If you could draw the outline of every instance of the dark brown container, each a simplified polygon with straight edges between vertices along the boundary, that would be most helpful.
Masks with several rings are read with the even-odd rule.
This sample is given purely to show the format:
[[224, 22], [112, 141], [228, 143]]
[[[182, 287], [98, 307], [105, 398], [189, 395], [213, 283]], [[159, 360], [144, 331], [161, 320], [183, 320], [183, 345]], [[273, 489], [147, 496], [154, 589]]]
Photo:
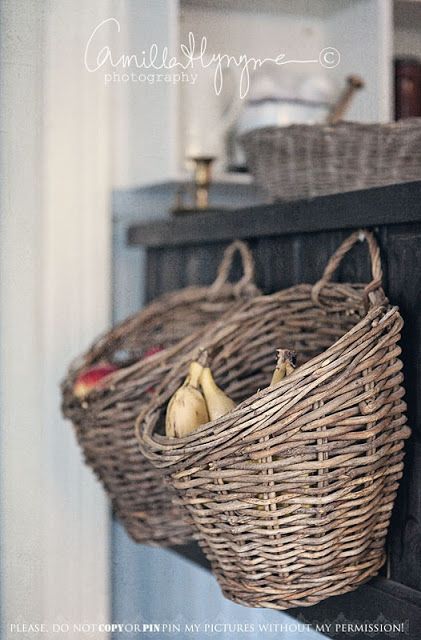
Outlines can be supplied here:
[[398, 120], [406, 118], [421, 116], [421, 61], [414, 58], [395, 59], [395, 119]]

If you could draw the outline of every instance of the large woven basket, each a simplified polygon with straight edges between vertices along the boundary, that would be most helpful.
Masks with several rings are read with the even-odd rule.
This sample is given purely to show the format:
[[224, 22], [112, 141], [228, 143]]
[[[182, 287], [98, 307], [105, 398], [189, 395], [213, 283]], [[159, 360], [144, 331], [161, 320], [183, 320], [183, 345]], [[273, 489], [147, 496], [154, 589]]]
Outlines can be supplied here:
[[[162, 476], [140, 453], [134, 433], [134, 423], [140, 407], [149, 401], [156, 388], [183, 352], [192, 348], [207, 325], [217, 319], [228, 309], [258, 293], [254, 283], [254, 266], [251, 254], [244, 243], [237, 241], [226, 250], [215, 281], [211, 287], [191, 287], [163, 296], [97, 340], [89, 350], [72, 364], [62, 385], [64, 415], [72, 420], [78, 441], [83, 451], [86, 463], [93, 469], [111, 498], [114, 511], [134, 541], [165, 546], [185, 543], [191, 536], [191, 529], [183, 517], [181, 509], [172, 504], [172, 489], [163, 485]], [[119, 360], [123, 356], [131, 364], [108, 376], [102, 385], [95, 389], [83, 400], [78, 400], [73, 391], [75, 382], [80, 373], [99, 363]], [[235, 252], [241, 253], [244, 276], [236, 283], [227, 282]], [[142, 354], [157, 344], [165, 349], [143, 360]]]
[[259, 186], [268, 193], [271, 200], [292, 200], [412, 181], [421, 180], [421, 118], [413, 118], [393, 123], [383, 124], [379, 123], [369, 124], [342, 122], [335, 125], [293, 125], [285, 127], [271, 127], [253, 130], [244, 135], [241, 140], [245, 150], [248, 168]]
[[[378, 247], [370, 232], [359, 232], [347, 239], [329, 261], [322, 279], [314, 286], [303, 284], [273, 295], [252, 299], [234, 314], [226, 317], [205, 336], [201, 346], [208, 350], [216, 379], [233, 398], [250, 397], [224, 417], [204, 425], [184, 439], [173, 439], [160, 435], [160, 424], [168, 399], [187, 373], [188, 359], [168, 377], [154, 401], [139, 417], [136, 426], [141, 451], [158, 468], [163, 470], [193, 519], [197, 537], [227, 598], [247, 606], [281, 609], [312, 605], [325, 598], [350, 591], [377, 573], [385, 560], [385, 539], [402, 469], [404, 440], [411, 434], [405, 419], [399, 342], [402, 320], [397, 308], [389, 304], [381, 287], [381, 270]], [[368, 286], [329, 282], [338, 263], [359, 237], [367, 238], [372, 262], [373, 280]], [[275, 349], [281, 347], [296, 349], [300, 366], [278, 385], [268, 388], [275, 362]]]

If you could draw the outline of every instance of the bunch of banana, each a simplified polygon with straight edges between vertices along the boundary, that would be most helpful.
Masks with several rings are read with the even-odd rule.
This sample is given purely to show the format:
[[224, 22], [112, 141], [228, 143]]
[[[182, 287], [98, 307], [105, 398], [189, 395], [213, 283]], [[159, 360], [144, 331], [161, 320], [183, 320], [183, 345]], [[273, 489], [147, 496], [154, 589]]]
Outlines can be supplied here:
[[188, 375], [184, 383], [175, 393], [168, 404], [166, 416], [166, 436], [171, 437], [184, 437], [206, 422], [215, 420], [232, 410], [235, 406], [234, 401], [225, 394], [216, 384], [213, 378], [211, 370], [207, 365], [207, 352], [203, 351], [198, 360], [191, 363]]
[[199, 387], [199, 380], [204, 367], [196, 362], [192, 362], [189, 369], [189, 373], [181, 387], [173, 395], [168, 405], [166, 415], [166, 435], [169, 437], [183, 438], [203, 424], [209, 421], [209, 415], [204, 397]]

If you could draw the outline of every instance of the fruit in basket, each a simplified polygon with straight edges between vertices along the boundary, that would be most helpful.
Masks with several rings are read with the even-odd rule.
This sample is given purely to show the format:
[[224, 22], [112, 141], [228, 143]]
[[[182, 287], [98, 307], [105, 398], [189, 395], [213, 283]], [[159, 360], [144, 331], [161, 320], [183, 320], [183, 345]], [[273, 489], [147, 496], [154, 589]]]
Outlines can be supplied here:
[[212, 420], [216, 420], [230, 411], [236, 406], [234, 402], [230, 397], [226, 395], [224, 391], [217, 386], [212, 375], [211, 369], [208, 367], [204, 367], [200, 377], [200, 383], [206, 403], [210, 419]]
[[116, 371], [119, 368], [115, 365], [107, 363], [102, 363], [89, 368], [81, 373], [77, 378], [74, 384], [73, 391], [74, 394], [77, 398], [82, 399], [88, 395], [92, 389], [96, 388], [103, 380]]
[[270, 385], [272, 387], [278, 383], [287, 376], [291, 374], [295, 370], [296, 366], [296, 352], [294, 351], [283, 349], [279, 349], [277, 352], [278, 358], [275, 370], [274, 371]]
[[189, 369], [189, 373], [184, 383], [173, 395], [168, 405], [166, 415], [166, 435], [169, 437], [183, 438], [203, 424], [209, 421], [209, 416], [204, 396], [201, 391], [199, 382], [203, 367], [198, 362], [192, 362]]
[[114, 351], [111, 357], [111, 362], [119, 367], [119, 368], [129, 366], [141, 360], [145, 360], [164, 350], [163, 345], [154, 345], [144, 350], [137, 348], [121, 348]]
[[143, 353], [143, 359], [146, 359], [164, 350], [164, 347], [161, 345], [154, 345], [150, 347]]

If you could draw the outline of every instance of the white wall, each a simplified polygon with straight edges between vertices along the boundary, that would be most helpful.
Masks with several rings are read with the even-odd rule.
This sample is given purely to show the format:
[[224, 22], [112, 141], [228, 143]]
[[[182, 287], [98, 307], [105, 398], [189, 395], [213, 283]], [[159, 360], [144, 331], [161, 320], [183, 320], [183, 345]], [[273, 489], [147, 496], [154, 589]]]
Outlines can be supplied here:
[[10, 621], [39, 618], [43, 610], [43, 544], [44, 516], [42, 491], [43, 421], [43, 381], [42, 377], [44, 340], [40, 301], [43, 233], [42, 218], [43, 196], [41, 188], [43, 169], [39, 161], [42, 144], [42, 76], [44, 28], [44, 13], [35, 2], [26, 2], [26, 12], [14, 10], [20, 4], [10, 0], [0, 4], [0, 55], [1, 65], [0, 118], [0, 289], [1, 295], [0, 332], [1, 346], [0, 369], [1, 443], [1, 575], [2, 619]]
[[341, 51], [341, 63], [332, 71], [342, 83], [348, 74], [359, 74], [365, 82], [365, 87], [354, 98], [346, 118], [350, 120], [369, 122], [386, 122], [392, 120], [392, 63], [393, 51], [392, 0], [337, 0], [332, 4], [334, 8], [327, 20], [326, 38], [330, 45]]
[[[113, 167], [112, 184], [117, 188], [143, 185], [175, 177], [177, 170], [177, 135], [178, 86], [160, 82], [153, 85], [136, 82], [125, 83], [117, 81], [109, 84], [107, 88], [113, 104], [114, 117], [111, 124], [113, 156]], [[121, 24], [120, 34], [112, 27], [113, 41], [113, 49], [117, 58], [119, 53], [135, 53], [140, 56], [142, 50], [148, 51], [152, 44], [157, 43], [161, 51], [164, 46], [168, 46], [170, 51], [176, 52], [178, 45], [178, 28], [177, 24], [178, 0], [112, 0], [112, 9], [109, 15], [116, 18]]]
[[[102, 490], [84, 466], [69, 425], [61, 417], [58, 384], [71, 357], [78, 353], [109, 321], [110, 258], [109, 165], [109, 107], [103, 84], [88, 75], [83, 66], [83, 46], [94, 24], [110, 10], [107, 1], [61, 0], [57, 3], [34, 0], [5, 0], [0, 6], [1, 77], [0, 106], [0, 262], [1, 313], [0, 317], [1, 471], [1, 589], [4, 638], [13, 637], [9, 625], [15, 622], [52, 622], [105, 621], [109, 612], [108, 557], [108, 507]], [[42, 637], [58, 637], [50, 632]]]

